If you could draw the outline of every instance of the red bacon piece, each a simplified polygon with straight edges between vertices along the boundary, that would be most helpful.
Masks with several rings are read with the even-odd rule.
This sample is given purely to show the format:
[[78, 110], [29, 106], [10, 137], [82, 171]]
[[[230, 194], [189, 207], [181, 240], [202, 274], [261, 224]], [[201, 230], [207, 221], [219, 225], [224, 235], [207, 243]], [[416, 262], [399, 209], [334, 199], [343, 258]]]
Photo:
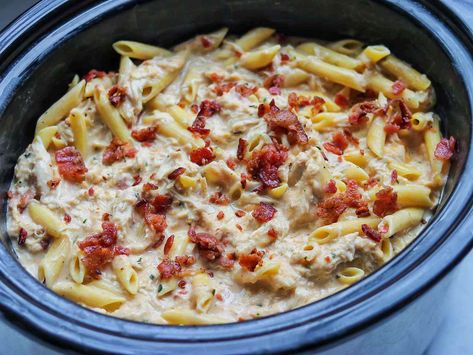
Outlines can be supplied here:
[[210, 132], [210, 130], [205, 128], [206, 118], [210, 117], [221, 110], [221, 106], [215, 101], [205, 100], [201, 102], [199, 111], [197, 114], [197, 116], [192, 124], [192, 126], [188, 127], [188, 130], [205, 138]]
[[435, 149], [434, 154], [435, 158], [441, 160], [449, 160], [453, 155], [455, 150], [455, 146], [456, 142], [454, 137], [451, 136], [449, 139], [445, 138], [442, 138], [440, 142], [437, 145]]
[[280, 58], [281, 64], [286, 64], [290, 59], [289, 55], [285, 53], [281, 53]]
[[241, 138], [240, 137], [237, 150], [237, 154], [236, 155], [239, 160], [243, 160], [244, 159], [245, 149], [246, 151], [247, 142], [245, 139]]
[[113, 260], [114, 256], [121, 254], [128, 254], [129, 252], [127, 248], [116, 246], [117, 238], [117, 229], [114, 223], [108, 222], [102, 222], [102, 232], [98, 234], [90, 236], [77, 244], [84, 254], [82, 260], [86, 268], [88, 277], [99, 278], [102, 268]]
[[406, 88], [406, 86], [404, 82], [400, 80], [396, 80], [392, 85], [392, 92], [394, 95], [398, 95], [402, 94], [402, 93]]
[[106, 76], [106, 72], [102, 71], [98, 71], [98, 70], [93, 69], [83, 76], [83, 79], [87, 81], [85, 82], [90, 82], [92, 79], [97, 78], [104, 78], [102, 77]]
[[47, 181], [47, 186], [52, 190], [56, 189], [56, 188], [59, 184], [61, 180], [62, 179], [57, 178], [53, 178]]
[[[147, 201], [145, 200], [140, 200], [135, 206], [139, 212], [143, 215], [145, 222], [155, 233], [159, 235], [163, 233], [167, 227], [166, 216], [157, 212], [156, 206], [164, 213], [170, 206], [170, 204], [162, 203], [162, 201], [153, 201], [155, 205]], [[158, 196], [163, 196], [162, 194]]]
[[200, 39], [202, 46], [207, 49], [208, 47], [209, 49], [212, 45], [212, 41], [209, 38], [205, 36], [201, 36]]
[[349, 100], [342, 92], [338, 92], [335, 96], [334, 98], [334, 102], [339, 106], [343, 108], [348, 107], [349, 105]]
[[332, 142], [327, 142], [323, 144], [323, 147], [328, 151], [334, 154], [338, 155], [342, 155], [344, 151], [348, 146], [349, 142], [346, 136], [343, 132], [336, 132], [332, 137]]
[[72, 220], [70, 215], [66, 213], [63, 218], [65, 223], [68, 224], [72, 221], [70, 220]]
[[254, 210], [253, 209], [252, 215], [257, 221], [261, 223], [265, 223], [269, 221], [273, 218], [277, 211], [273, 206], [268, 203], [264, 202], [260, 202], [258, 207]]
[[396, 99], [390, 100], [387, 109], [389, 115], [387, 119], [385, 127], [385, 131], [389, 134], [395, 133], [402, 129], [409, 129], [411, 126], [411, 119], [412, 115], [410, 111], [404, 101], [404, 99]]
[[79, 183], [83, 181], [88, 170], [85, 166], [84, 162], [80, 153], [74, 146], [68, 146], [59, 150], [55, 154], [55, 159], [58, 166], [59, 174], [66, 180]]
[[126, 157], [130, 158], [134, 158], [137, 152], [130, 144], [126, 142], [122, 142], [119, 138], [113, 138], [109, 146], [105, 149], [102, 161], [104, 165], [110, 165], [114, 163], [122, 160]]
[[212, 73], [208, 76], [209, 78], [212, 82], [217, 83], [222, 81], [224, 77], [216, 73]]
[[337, 189], [335, 181], [332, 179], [331, 179], [324, 188], [324, 192], [333, 194], [337, 192]]
[[397, 202], [397, 194], [392, 187], [387, 187], [376, 193], [376, 199], [373, 206], [373, 211], [376, 215], [380, 217], [384, 217], [395, 212], [399, 209]]
[[175, 259], [176, 262], [180, 264], [178, 265], [185, 266], [190, 266], [194, 264], [196, 260], [195, 261], [195, 257], [191, 255], [185, 255], [183, 256], [176, 256]]
[[377, 231], [373, 229], [373, 228], [366, 224], [362, 224], [361, 229], [362, 227], [362, 231], [367, 237], [376, 242], [380, 242], [382, 237], [381, 238], [381, 234]]
[[248, 254], [240, 254], [239, 256], [239, 260], [238, 260], [241, 267], [247, 270], [247, 271], [254, 272], [257, 266], [261, 266], [263, 262], [262, 260], [265, 253], [263, 251], [259, 251], [255, 248]]
[[178, 167], [178, 168], [171, 172], [167, 177], [171, 180], [175, 180], [187, 170], [183, 167]]
[[227, 205], [230, 203], [230, 199], [225, 195], [222, 193], [218, 191], [216, 192], [210, 196], [209, 201], [211, 203], [213, 203], [219, 205]]
[[242, 210], [238, 210], [236, 211], [235, 212], [235, 217], [236, 215], [239, 219], [240, 218], [246, 215], [246, 212]]
[[281, 92], [280, 88], [283, 81], [284, 81], [284, 77], [281, 75], [278, 74], [270, 76], [264, 80], [263, 85], [272, 95], [279, 95]]
[[398, 173], [396, 169], [394, 169], [391, 173], [391, 183], [393, 186], [396, 182], [397, 184], [398, 174]]
[[235, 88], [236, 83], [231, 81], [226, 81], [228, 82], [224, 82], [216, 84], [214, 88], [212, 90], [217, 96], [221, 96], [226, 93], [230, 91], [234, 86]]
[[380, 109], [375, 101], [366, 101], [361, 103], [354, 105], [348, 118], [349, 123], [354, 126], [360, 125], [367, 122], [369, 118], [366, 116], [370, 113], [373, 113]]
[[268, 113], [263, 116], [269, 128], [277, 133], [281, 132], [281, 129], [287, 132], [288, 140], [290, 144], [297, 144], [304, 145], [308, 143], [308, 137], [302, 125], [295, 114], [288, 110], [280, 110], [275, 106], [273, 106]]
[[28, 235], [28, 233], [24, 228], [20, 227], [19, 229], [18, 244], [20, 246], [24, 245], [26, 241], [26, 239]]
[[282, 166], [288, 157], [287, 148], [275, 142], [265, 145], [261, 150], [253, 151], [247, 165], [247, 169], [249, 174], [263, 183], [264, 187], [273, 188], [279, 186], [280, 180], [278, 170], [280, 166]]
[[224, 212], [223, 211], [219, 211], [217, 215], [217, 219], [220, 220], [222, 220], [225, 216]]
[[215, 159], [215, 156], [211, 147], [202, 147], [201, 148], [197, 148], [191, 151], [190, 154], [190, 159], [192, 162], [201, 166], [205, 165], [209, 163]]
[[161, 279], [166, 280], [164, 279], [169, 279], [176, 275], [181, 271], [181, 267], [179, 263], [175, 261], [173, 261], [167, 258], [165, 258], [157, 267], [158, 271], [160, 274]]
[[202, 257], [210, 261], [216, 260], [223, 254], [224, 250], [223, 243], [214, 236], [208, 233], [196, 233], [193, 227], [190, 227], [188, 234], [191, 241], [196, 244], [200, 254]]
[[131, 134], [134, 139], [140, 142], [151, 142], [155, 140], [157, 131], [157, 127], [153, 126], [152, 127], [148, 127], [138, 130], [133, 130]]
[[251, 95], [256, 93], [258, 89], [256, 88], [258, 87], [251, 87], [246, 84], [237, 84], [235, 87], [235, 91], [243, 97], [247, 97]]
[[163, 195], [157, 194], [154, 198], [151, 203], [152, 204], [154, 208], [156, 213], [163, 214], [167, 212], [171, 207], [173, 201], [173, 197], [169, 195]]
[[278, 233], [277, 232], [274, 228], [270, 228], [267, 233], [269, 237], [274, 238], [272, 239], [276, 239], [278, 237]]
[[125, 99], [127, 94], [126, 89], [118, 85], [114, 85], [109, 89], [108, 94], [108, 98], [111, 104], [115, 107], [117, 107], [121, 105]]
[[172, 247], [174, 240], [174, 235], [172, 235], [168, 237], [164, 246], [164, 254], [166, 257], [169, 253]]
[[136, 186], [140, 184], [142, 181], [142, 180], [141, 176], [137, 175], [136, 175], [134, 176], [133, 177], [133, 181], [134, 179], [132, 186]]

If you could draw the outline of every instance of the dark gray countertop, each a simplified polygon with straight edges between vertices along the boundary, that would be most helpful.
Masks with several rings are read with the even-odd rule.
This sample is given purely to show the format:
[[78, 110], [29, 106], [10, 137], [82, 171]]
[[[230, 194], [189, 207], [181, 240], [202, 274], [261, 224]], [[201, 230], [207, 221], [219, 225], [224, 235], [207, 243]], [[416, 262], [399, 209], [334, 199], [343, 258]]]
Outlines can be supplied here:
[[[460, 354], [473, 354], [473, 308], [471, 304], [473, 297], [473, 281], [471, 275], [473, 275], [473, 252], [471, 252], [460, 265], [456, 273], [456, 278], [452, 285], [448, 296], [443, 305], [448, 311], [442, 326], [427, 352], [428, 355]], [[19, 355], [28, 354], [43, 355], [58, 354], [31, 340], [5, 323], [0, 319], [0, 355], [13, 354]], [[2, 28], [9, 22], [37, 1], [33, 0], [0, 0], [0, 28]], [[463, 11], [467, 8], [473, 9], [473, 0], [443, 0], [449, 5], [465, 20], [473, 32], [473, 11]], [[406, 349], [406, 354], [410, 353]]]

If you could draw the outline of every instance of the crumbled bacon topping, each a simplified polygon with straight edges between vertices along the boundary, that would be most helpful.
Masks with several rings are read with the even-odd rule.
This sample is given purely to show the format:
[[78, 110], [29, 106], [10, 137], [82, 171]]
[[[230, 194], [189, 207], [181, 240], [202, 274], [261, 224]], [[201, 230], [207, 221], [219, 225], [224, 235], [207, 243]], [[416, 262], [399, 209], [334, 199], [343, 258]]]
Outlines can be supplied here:
[[87, 81], [85, 82], [89, 82], [95, 78], [102, 78], [106, 76], [107, 75], [106, 72], [102, 71], [97, 71], [99, 70], [92, 69], [85, 75], [84, 75], [83, 79]]
[[184, 255], [182, 256], [176, 256], [175, 259], [176, 262], [180, 264], [178, 265], [185, 266], [190, 266], [194, 264], [195, 262], [196, 261], [194, 256], [192, 255]]
[[339, 92], [335, 95], [334, 100], [334, 102], [339, 106], [343, 108], [345, 108], [349, 106], [349, 99], [342, 93], [344, 92]]
[[348, 208], [355, 208], [355, 213], [365, 215], [367, 210], [367, 202], [362, 200], [362, 195], [359, 193], [356, 181], [349, 179], [346, 182], [347, 187], [346, 191], [327, 198], [316, 205], [316, 214], [324, 220], [324, 222], [328, 224], [336, 222], [341, 214]]
[[279, 167], [282, 166], [288, 157], [287, 148], [274, 141], [272, 144], [268, 144], [262, 147], [262, 149], [257, 151], [253, 151], [247, 165], [247, 169], [249, 174], [263, 183], [264, 187], [274, 188], [278, 186], [280, 182], [278, 171]]
[[[145, 222], [155, 233], [159, 235], [163, 233], [167, 226], [166, 217], [164, 214], [171, 206], [173, 200], [171, 196], [167, 195], [158, 195], [150, 202], [144, 199], [139, 201], [135, 206], [139, 212], [144, 216]], [[144, 185], [142, 190], [145, 190]]]
[[202, 46], [207, 49], [211, 47], [212, 45], [212, 41], [206, 36], [201, 36], [200, 39]]
[[255, 87], [248, 86], [247, 84], [237, 84], [235, 87], [235, 91], [240, 95], [243, 97], [247, 97], [251, 95], [256, 93], [258, 89]]
[[455, 146], [456, 142], [454, 137], [451, 136], [449, 139], [445, 138], [442, 138], [440, 142], [437, 145], [435, 149], [434, 154], [435, 158], [441, 160], [449, 160], [453, 155], [455, 150]]
[[379, 232], [368, 225], [366, 224], [362, 224], [361, 229], [362, 227], [362, 231], [367, 237], [376, 242], [380, 242], [382, 237], [381, 238], [381, 234]]
[[366, 123], [368, 119], [367, 115], [370, 113], [374, 113], [381, 109], [379, 107], [375, 101], [366, 101], [357, 104], [353, 106], [350, 114], [348, 118], [349, 123], [354, 126], [360, 125]]
[[235, 159], [231, 157], [229, 158], [225, 161], [227, 166], [232, 170], [236, 170], [235, 169], [237, 165], [237, 163]]
[[214, 72], [208, 75], [208, 77], [212, 82], [217, 83], [222, 81], [224, 77], [223, 76], [218, 74]]
[[391, 173], [391, 183], [393, 186], [396, 182], [397, 184], [398, 174], [398, 173], [396, 169], [394, 169]]
[[205, 165], [209, 163], [215, 159], [215, 156], [211, 147], [202, 147], [201, 148], [197, 148], [191, 151], [190, 154], [190, 159], [192, 162], [201, 166]]
[[228, 92], [234, 87], [235, 87], [236, 83], [232, 81], [225, 81], [227, 82], [222, 82], [215, 85], [215, 86], [212, 90], [217, 96], [221, 96]]
[[288, 96], [288, 103], [289, 107], [297, 112], [302, 108], [309, 105], [313, 106], [311, 113], [315, 115], [320, 111], [325, 101], [322, 97], [314, 96], [312, 100], [308, 97], [296, 94], [295, 92], [291, 92]]
[[109, 89], [108, 94], [108, 98], [110, 102], [113, 106], [117, 107], [121, 105], [125, 99], [127, 94], [126, 89], [118, 85], [114, 85]]
[[92, 278], [99, 278], [102, 268], [113, 260], [114, 256], [123, 254], [128, 255], [129, 251], [127, 248], [115, 245], [117, 241], [117, 228], [115, 224], [110, 222], [102, 222], [102, 232], [88, 237], [77, 244], [85, 255], [82, 259], [87, 271], [87, 275]]
[[259, 251], [255, 248], [248, 254], [240, 254], [239, 256], [239, 260], [238, 260], [241, 267], [247, 270], [247, 271], [254, 272], [257, 266], [261, 266], [263, 264], [263, 260], [262, 260], [265, 253], [263, 251]]
[[270, 228], [267, 233], [269, 237], [274, 238], [272, 239], [276, 239], [278, 237], [278, 233], [274, 228]]
[[348, 147], [349, 143], [356, 145], [358, 144], [358, 139], [354, 137], [350, 131], [346, 129], [340, 132], [336, 132], [332, 137], [332, 141], [324, 143], [323, 146], [326, 150], [334, 154], [338, 155], [342, 155], [345, 149]]
[[113, 138], [109, 146], [105, 149], [102, 160], [103, 164], [110, 165], [114, 163], [122, 160], [126, 158], [126, 157], [130, 158], [134, 158], [138, 152], [133, 148], [130, 143], [124, 142], [117, 138]]
[[169, 253], [173, 245], [174, 241], [174, 235], [172, 235], [168, 237], [164, 246], [164, 254], [166, 257]]
[[400, 80], [396, 80], [392, 85], [392, 93], [395, 95], [399, 95], [403, 93], [403, 92], [406, 88], [406, 86], [404, 82]]
[[217, 219], [220, 220], [222, 220], [225, 216], [224, 212], [223, 211], [219, 211], [217, 215]]
[[332, 194], [337, 192], [337, 189], [335, 181], [332, 179], [330, 179], [326, 186], [324, 188], [324, 192]]
[[132, 186], [136, 186], [140, 184], [142, 181], [142, 179], [140, 175], [136, 175], [134, 176], [133, 177], [133, 182]]
[[157, 131], [158, 131], [157, 127], [153, 126], [152, 127], [148, 127], [138, 130], [133, 130], [131, 133], [132, 137], [136, 140], [140, 142], [151, 142], [155, 140]]
[[264, 80], [263, 85], [272, 95], [279, 95], [281, 92], [281, 86], [285, 78], [281, 75], [278, 74], [270, 76]]
[[181, 267], [179, 263], [175, 261], [173, 261], [167, 258], [166, 258], [159, 264], [158, 264], [157, 268], [160, 274], [160, 278], [164, 280], [172, 278], [175, 274], [176, 275], [181, 271]]
[[275, 105], [270, 105], [270, 110], [263, 116], [270, 130], [274, 131], [276, 133], [281, 133], [286, 132], [288, 137], [289, 144], [299, 144], [304, 145], [308, 143], [308, 137], [301, 123], [298, 119], [296, 115], [292, 112], [288, 110], [281, 110]]
[[47, 181], [47, 183], [48, 187], [52, 190], [56, 189], [56, 188], [59, 184], [61, 181], [62, 180], [58, 178], [54, 178]]
[[196, 244], [200, 254], [202, 257], [210, 261], [220, 258], [224, 251], [224, 247], [223, 243], [214, 236], [208, 233], [196, 233], [194, 227], [191, 226], [189, 229], [188, 234], [192, 242]]
[[55, 152], [55, 159], [58, 167], [59, 173], [64, 179], [73, 182], [77, 182], [79, 183], [83, 181], [88, 170], [85, 166], [84, 162], [80, 153], [75, 147], [71, 146], [67, 146]]
[[178, 167], [170, 173], [167, 177], [171, 180], [175, 180], [187, 170], [183, 167]]
[[211, 203], [213, 203], [219, 205], [228, 205], [230, 202], [230, 200], [226, 195], [219, 191], [216, 192], [210, 196], [209, 201]]
[[271, 204], [264, 202], [260, 202], [258, 206], [254, 211], [253, 209], [252, 215], [257, 221], [261, 223], [265, 223], [269, 221], [273, 218], [277, 211]]
[[24, 245], [26, 241], [26, 239], [28, 235], [27, 231], [22, 227], [19, 228], [18, 245], [20, 246]]
[[245, 139], [241, 138], [240, 137], [237, 149], [237, 153], [236, 155], [239, 160], [243, 160], [244, 158], [245, 151], [247, 146], [247, 142]]
[[68, 224], [72, 221], [70, 220], [72, 220], [70, 215], [66, 213], [65, 213], [63, 218], [65, 223]]
[[285, 64], [290, 61], [290, 59], [289, 55], [285, 53], [281, 53], [280, 56], [280, 60], [281, 64]]
[[31, 189], [28, 189], [25, 193], [21, 194], [17, 204], [17, 209], [18, 209], [20, 213], [22, 213], [28, 204], [29, 201], [34, 198], [35, 194]]
[[405, 103], [403, 99], [394, 99], [389, 101], [386, 111], [388, 115], [387, 121], [384, 130], [389, 134], [395, 133], [402, 129], [409, 129], [411, 126], [411, 119], [412, 115], [410, 111]]
[[242, 210], [237, 210], [236, 212], [235, 210], [235, 215], [239, 218], [240, 218], [246, 215], [246, 212]]
[[216, 113], [220, 112], [221, 108], [220, 104], [213, 100], [212, 101], [208, 100], [203, 100], [200, 105], [200, 108], [194, 121], [190, 127], [187, 127], [189, 131], [200, 136], [205, 137], [210, 133], [210, 130], [205, 128], [206, 119], [210, 117]]
[[395, 212], [399, 209], [397, 202], [397, 194], [392, 187], [387, 187], [376, 193], [376, 199], [373, 206], [373, 211], [376, 215], [380, 217], [384, 217]]

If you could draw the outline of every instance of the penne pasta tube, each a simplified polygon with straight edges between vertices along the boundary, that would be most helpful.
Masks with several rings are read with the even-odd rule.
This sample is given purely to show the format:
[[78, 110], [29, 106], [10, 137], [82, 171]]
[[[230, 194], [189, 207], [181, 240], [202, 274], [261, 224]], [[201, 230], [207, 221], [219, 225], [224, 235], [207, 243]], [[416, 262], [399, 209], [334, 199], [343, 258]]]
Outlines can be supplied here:
[[431, 191], [429, 188], [423, 185], [410, 184], [406, 185], [397, 185], [392, 188], [397, 194], [397, 203], [402, 207], [418, 207], [429, 208], [433, 206], [433, 202], [430, 197]]
[[82, 260], [80, 251], [77, 250], [72, 257], [69, 266], [69, 273], [73, 281], [79, 284], [82, 284], [84, 280], [85, 276], [86, 270], [85, 266]]
[[202, 273], [195, 275], [192, 279], [192, 296], [191, 296], [194, 307], [198, 313], [206, 313], [212, 305], [214, 301], [215, 289], [214, 284], [213, 286], [212, 281], [207, 273]]
[[174, 310], [167, 310], [161, 313], [161, 317], [169, 323], [167, 324], [180, 325], [197, 325], [218, 324], [227, 323], [231, 320], [211, 315], [200, 315], [192, 310], [176, 309]]
[[365, 273], [363, 270], [357, 267], [347, 267], [339, 272], [337, 275], [337, 280], [342, 283], [348, 285], [350, 285], [360, 280], [364, 277]]
[[371, 123], [367, 135], [367, 144], [370, 149], [377, 157], [382, 158], [384, 154], [384, 148], [386, 137], [386, 133], [384, 129], [385, 123], [384, 119], [380, 116], [376, 116]]
[[280, 45], [276, 45], [271, 47], [251, 52], [248, 52], [242, 55], [240, 59], [240, 64], [244, 67], [250, 70], [256, 70], [265, 67], [271, 63], [273, 59], [280, 50]]
[[50, 209], [36, 201], [31, 201], [28, 205], [28, 211], [33, 221], [37, 224], [41, 225], [45, 230], [47, 234], [55, 238], [61, 239], [62, 238], [67, 238], [66, 233], [65, 235], [66, 226], [63, 221], [56, 216]]
[[376, 63], [390, 54], [390, 50], [386, 46], [380, 45], [375, 45], [371, 46], [367, 46], [363, 51], [361, 54], [362, 57], [366, 57], [371, 63]]
[[76, 148], [80, 151], [82, 157], [85, 159], [87, 158], [89, 150], [89, 145], [87, 133], [86, 119], [85, 118], [82, 111], [78, 109], [73, 109], [70, 114], [69, 119], [70, 125], [74, 138], [74, 144]]
[[40, 139], [43, 144], [44, 148], [47, 150], [54, 136], [58, 131], [58, 130], [57, 126], [50, 126], [42, 129], [36, 134], [35, 138]]
[[434, 120], [431, 127], [424, 132], [424, 141], [428, 157], [431, 165], [432, 181], [433, 186], [440, 186], [443, 180], [442, 173], [444, 164], [442, 160], [437, 159], [435, 156], [435, 150], [437, 146], [441, 139], [440, 130], [438, 120]]
[[351, 220], [347, 220], [334, 223], [329, 225], [323, 226], [318, 228], [310, 234], [309, 238], [309, 242], [316, 242], [319, 244], [323, 244], [327, 243], [340, 236], [350, 234], [350, 233], [361, 232], [361, 227], [364, 223], [373, 228], [379, 225], [380, 219], [375, 217], [369, 217], [367, 218], [358, 218]]
[[146, 44], [138, 42], [122, 40], [123, 41], [118, 41], [113, 44], [113, 48], [119, 55], [125, 56], [136, 59], [145, 60], [153, 58], [157, 56], [169, 56], [173, 53], [168, 50], [159, 47]]
[[383, 238], [388, 238], [399, 232], [417, 225], [421, 222], [424, 214], [424, 210], [420, 208], [408, 208], [397, 211], [393, 214], [384, 217], [380, 225], [380, 229], [388, 230], [383, 234]]
[[425, 74], [421, 74], [416, 70], [406, 63], [402, 61], [393, 55], [390, 55], [382, 61], [380, 63], [381, 68], [400, 79], [406, 84], [408, 88], [415, 90], [424, 91], [428, 89], [431, 85], [431, 81], [427, 77]]
[[38, 267], [38, 279], [42, 282], [46, 284], [50, 289], [56, 281], [59, 275], [64, 267], [65, 262], [70, 252], [71, 247], [70, 242], [68, 238], [61, 238], [59, 239], [55, 239], [51, 246], [49, 248], [46, 254], [41, 261]]
[[327, 47], [333, 50], [346, 55], [355, 56], [359, 54], [361, 52], [364, 45], [363, 42], [353, 39], [344, 39], [338, 41], [327, 44]]
[[259, 28], [255, 28], [248, 32], [236, 41], [235, 44], [245, 52], [255, 48], [272, 36], [275, 30], [271, 28], [257, 27]]
[[118, 111], [113, 107], [109, 101], [106, 93], [103, 87], [99, 86], [96, 86], [94, 92], [94, 100], [99, 114], [102, 120], [108, 127], [111, 130], [112, 134], [123, 142], [127, 142], [131, 143], [132, 141], [130, 133], [126, 125], [120, 115]]
[[78, 105], [82, 101], [84, 93], [85, 84], [86, 84], [85, 80], [81, 80], [79, 83], [70, 90], [47, 110], [42, 114], [38, 120], [36, 127], [36, 134], [44, 128], [51, 126], [56, 124], [68, 115], [71, 110]]
[[[392, 99], [400, 96], [393, 94], [393, 86], [394, 82], [388, 79], [382, 75], [373, 71], [368, 77], [367, 82], [367, 88], [368, 88], [376, 92], [381, 93], [387, 97]], [[427, 97], [426, 93], [416, 93], [409, 89], [404, 89], [400, 97], [402, 97], [408, 107], [412, 109], [417, 109], [420, 105]]]
[[119, 255], [113, 258], [112, 264], [112, 268], [118, 280], [123, 287], [128, 292], [133, 295], [137, 294], [139, 286], [138, 276], [136, 271], [133, 268], [129, 260], [128, 256], [124, 255]]
[[339, 53], [329, 48], [323, 46], [314, 42], [306, 42], [296, 47], [297, 50], [302, 51], [309, 55], [314, 55], [323, 61], [340, 67], [356, 70], [361, 69], [365, 66], [362, 61], [356, 58], [351, 57], [344, 54]]

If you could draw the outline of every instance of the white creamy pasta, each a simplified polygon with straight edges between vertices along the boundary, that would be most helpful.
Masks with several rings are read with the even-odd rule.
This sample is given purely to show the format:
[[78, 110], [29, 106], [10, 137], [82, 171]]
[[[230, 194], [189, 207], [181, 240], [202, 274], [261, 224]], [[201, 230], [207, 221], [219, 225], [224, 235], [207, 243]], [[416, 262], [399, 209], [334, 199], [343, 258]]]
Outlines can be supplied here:
[[227, 29], [198, 36], [169, 50], [133, 41], [119, 41], [113, 47], [121, 56], [119, 72], [90, 71], [80, 80], [75, 79], [69, 91], [39, 118], [35, 138], [18, 160], [8, 197], [8, 229], [21, 263], [29, 272], [58, 294], [108, 315], [146, 322], [166, 324], [210, 324], [247, 320], [296, 308], [331, 294], [369, 275], [408, 244], [431, 216], [446, 176], [456, 140], [441, 137], [438, 116], [430, 111], [434, 104], [434, 92], [429, 79], [390, 53], [388, 47], [359, 45], [358, 50], [347, 52], [339, 41], [330, 43], [283, 37], [270, 28], [257, 28], [240, 37], [226, 36]]

